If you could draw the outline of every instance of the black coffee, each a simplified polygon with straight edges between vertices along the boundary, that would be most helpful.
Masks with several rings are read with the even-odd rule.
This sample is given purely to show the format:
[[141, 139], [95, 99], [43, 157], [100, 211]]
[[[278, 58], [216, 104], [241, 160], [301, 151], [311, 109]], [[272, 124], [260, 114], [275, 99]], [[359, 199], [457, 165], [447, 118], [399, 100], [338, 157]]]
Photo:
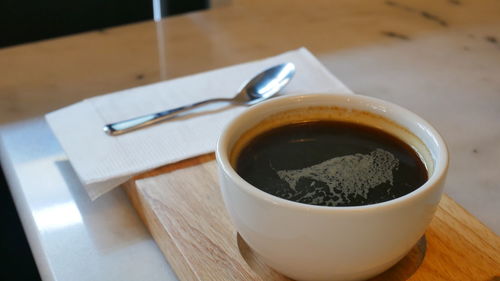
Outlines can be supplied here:
[[237, 173], [249, 183], [270, 194], [286, 199], [306, 204], [332, 206], [355, 206], [373, 204], [390, 200], [412, 192], [423, 184], [428, 177], [426, 168], [413, 148], [399, 139], [381, 130], [363, 125], [337, 121], [313, 121], [286, 125], [267, 131], [251, 140], [241, 151], [235, 163]]

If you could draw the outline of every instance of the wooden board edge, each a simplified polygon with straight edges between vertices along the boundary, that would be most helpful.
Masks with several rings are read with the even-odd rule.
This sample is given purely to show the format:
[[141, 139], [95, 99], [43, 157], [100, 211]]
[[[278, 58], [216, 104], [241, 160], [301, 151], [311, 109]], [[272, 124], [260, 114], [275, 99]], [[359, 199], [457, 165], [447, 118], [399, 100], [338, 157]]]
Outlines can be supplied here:
[[[448, 223], [454, 223], [449, 219], [453, 219], [457, 225], [456, 228], [462, 228], [461, 236], [462, 235], [468, 234], [469, 239], [476, 239], [470, 243], [476, 245], [486, 244], [485, 247], [481, 247], [481, 251], [493, 261], [500, 263], [500, 237], [495, 233], [481, 221], [462, 206], [451, 198], [448, 194], [444, 194], [438, 206], [443, 214], [448, 216]], [[500, 275], [500, 266], [498, 272]]]
[[155, 242], [163, 253], [172, 252], [172, 255], [163, 255], [166, 260], [172, 268], [182, 269], [172, 271], [177, 275], [179, 271], [185, 273], [190, 272], [193, 274], [185, 274], [180, 278], [177, 276], [179, 280], [194, 281], [201, 281], [191, 269], [189, 265], [184, 259], [169, 259], [169, 256], [182, 256], [182, 254], [175, 244], [169, 234], [162, 226], [158, 218], [154, 215], [154, 211], [145, 204], [144, 203], [144, 199], [136, 184], [136, 180], [131, 180], [122, 185], [134, 208], [135, 208], [141, 219], [152, 236]]

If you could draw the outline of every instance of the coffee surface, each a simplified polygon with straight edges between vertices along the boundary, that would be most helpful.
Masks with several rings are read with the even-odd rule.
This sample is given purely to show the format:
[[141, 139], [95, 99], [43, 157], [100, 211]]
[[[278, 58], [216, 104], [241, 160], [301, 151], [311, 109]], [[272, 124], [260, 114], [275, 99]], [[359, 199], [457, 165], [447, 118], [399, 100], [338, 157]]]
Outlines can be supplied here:
[[240, 176], [254, 186], [268, 193], [285, 199], [307, 204], [330, 206], [356, 206], [374, 204], [400, 197], [413, 191], [425, 183], [428, 177], [426, 168], [413, 148], [399, 139], [381, 130], [364, 125], [349, 122], [328, 120], [326, 121], [314, 121], [283, 125], [256, 136], [246, 144], [236, 158], [235, 169]]

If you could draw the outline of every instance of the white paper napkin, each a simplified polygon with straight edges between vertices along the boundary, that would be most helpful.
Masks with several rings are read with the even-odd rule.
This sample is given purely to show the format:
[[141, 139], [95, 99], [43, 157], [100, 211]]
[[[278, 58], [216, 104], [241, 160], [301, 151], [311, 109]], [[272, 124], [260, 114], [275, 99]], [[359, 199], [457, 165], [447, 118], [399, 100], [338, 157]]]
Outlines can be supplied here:
[[157, 167], [213, 151], [218, 137], [224, 127], [232, 118], [246, 108], [237, 106], [221, 111], [194, 117], [170, 121], [130, 133], [114, 137], [106, 135], [102, 129], [105, 124], [184, 105], [210, 98], [234, 96], [243, 83], [264, 69], [283, 62], [293, 62], [296, 67], [296, 75], [282, 93], [318, 93], [322, 92], [351, 93], [336, 77], [334, 77], [305, 47], [269, 58], [171, 80], [91, 98], [47, 114], [46, 119], [60, 143], [74, 169], [92, 200], [96, 198], [124, 182], [134, 175]]

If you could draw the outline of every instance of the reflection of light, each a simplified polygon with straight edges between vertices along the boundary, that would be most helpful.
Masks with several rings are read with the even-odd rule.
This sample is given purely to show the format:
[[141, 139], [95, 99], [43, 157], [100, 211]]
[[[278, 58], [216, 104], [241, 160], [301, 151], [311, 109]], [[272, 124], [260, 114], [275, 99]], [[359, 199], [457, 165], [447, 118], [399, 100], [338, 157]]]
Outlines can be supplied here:
[[62, 204], [57, 204], [50, 207], [35, 211], [34, 212], [34, 216], [36, 223], [41, 230], [49, 230], [61, 228], [80, 223], [82, 222], [82, 218], [78, 209], [74, 203], [64, 203]]
[[289, 141], [289, 143], [298, 143], [313, 142], [317, 140], [314, 138], [301, 138], [299, 139], [294, 139]]
[[263, 95], [271, 90], [275, 93], [277, 91], [291, 79], [287, 78], [286, 78], [290, 73], [294, 71], [295, 67], [292, 63], [287, 63], [274, 79], [264, 87], [258, 90], [257, 92], [262, 95]]
[[262, 88], [257, 91], [260, 95], [266, 95], [264, 94], [270, 91], [275, 92], [276, 92], [287, 83], [288, 83], [289, 79], [285, 79], [287, 80], [274, 80]]

